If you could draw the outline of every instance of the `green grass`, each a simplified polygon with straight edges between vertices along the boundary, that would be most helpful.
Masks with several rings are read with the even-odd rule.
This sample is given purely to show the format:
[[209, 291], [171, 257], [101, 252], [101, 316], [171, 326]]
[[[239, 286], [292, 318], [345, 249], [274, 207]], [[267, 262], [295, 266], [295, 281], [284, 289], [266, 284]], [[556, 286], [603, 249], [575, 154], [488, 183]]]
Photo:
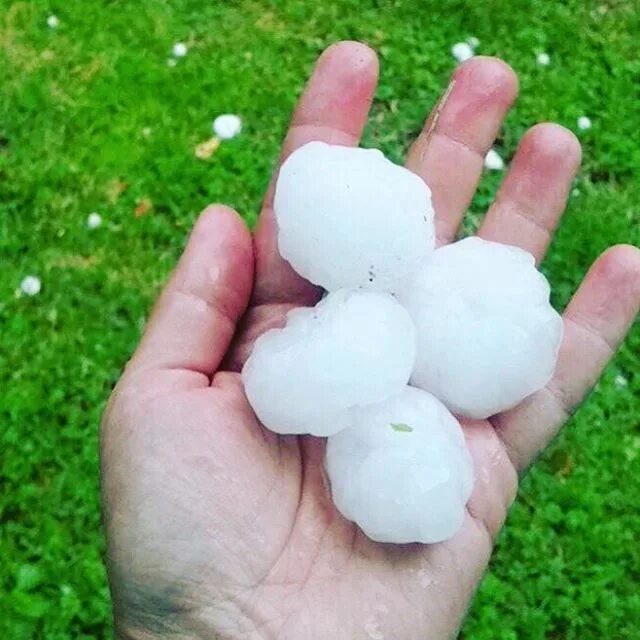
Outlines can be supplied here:
[[[0, 14], [0, 638], [108, 638], [110, 625], [98, 499], [97, 432], [101, 410], [122, 366], [138, 340], [145, 315], [199, 210], [212, 201], [227, 201], [252, 224], [294, 102], [317, 54], [330, 42], [344, 38], [364, 39], [381, 53], [382, 77], [365, 140], [399, 160], [454, 66], [449, 51], [451, 44], [472, 34], [481, 40], [479, 52], [503, 56], [520, 73], [522, 94], [497, 143], [508, 158], [528, 125], [550, 118], [574, 129], [577, 116], [589, 114], [595, 126], [581, 135], [586, 156], [565, 221], [545, 265], [559, 307], [564, 304], [590, 262], [611, 242], [640, 243], [640, 98], [638, 40], [640, 29], [636, 2], [528, 2], [517, 0], [486, 3], [342, 0], [338, 2], [213, 2], [209, 0], [2, 0]], [[527, 477], [463, 632], [466, 639], [637, 638], [640, 621], [640, 559], [638, 501], [640, 493], [640, 333], [636, 328], [582, 410]], [[209, 136], [212, 117], [226, 111], [241, 113], [246, 127], [240, 137], [223, 145], [209, 163], [194, 159], [193, 146]], [[494, 193], [501, 176], [493, 174], [485, 178], [466, 226], [472, 228]], [[43, 292], [33, 299], [14, 295], [21, 278], [31, 272], [42, 277]], [[176, 40], [188, 41], [191, 53], [172, 70], [165, 62]], [[102, 228], [88, 232], [85, 217], [95, 209], [105, 218]], [[141, 198], [151, 199], [154, 209], [142, 218], [133, 214]], [[537, 50], [549, 51], [553, 63], [545, 69], [534, 64]], [[57, 13], [62, 23], [55, 32], [44, 25], [48, 13]], [[118, 180], [128, 186], [117, 199], [112, 192]]]

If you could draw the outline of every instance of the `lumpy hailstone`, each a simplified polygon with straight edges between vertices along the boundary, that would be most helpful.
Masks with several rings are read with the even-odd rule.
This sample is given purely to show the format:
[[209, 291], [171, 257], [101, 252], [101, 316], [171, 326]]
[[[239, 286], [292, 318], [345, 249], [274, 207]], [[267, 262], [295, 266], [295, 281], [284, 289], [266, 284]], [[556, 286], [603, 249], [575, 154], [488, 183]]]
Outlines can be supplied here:
[[326, 456], [326, 466], [335, 505], [346, 518], [357, 523], [367, 536], [376, 541], [396, 543], [435, 543], [451, 537], [461, 526], [473, 484], [472, 462], [459, 423], [435, 397], [416, 388], [406, 387], [402, 392], [384, 401], [352, 412], [352, 426], [329, 438]]
[[401, 391], [408, 380], [415, 360], [415, 330], [408, 314], [391, 295], [384, 293], [340, 290], [329, 295], [314, 308], [300, 308], [289, 312], [285, 328], [269, 330], [258, 339], [242, 371], [242, 377], [248, 399], [260, 421], [273, 432], [284, 434], [310, 433], [317, 436], [327, 436], [346, 426], [346, 411], [356, 406], [377, 402]]
[[549, 284], [535, 266], [533, 256], [518, 248], [474, 238], [469, 238], [435, 251], [431, 259], [398, 292], [398, 298], [412, 316], [417, 328], [418, 352], [412, 383], [434, 394], [451, 410], [460, 415], [472, 418], [485, 418], [514, 406], [547, 383], [554, 370], [562, 334], [562, 320], [549, 303]]
[[280, 253], [302, 277], [332, 292], [341, 288], [361, 288], [380, 291], [390, 291], [420, 265], [433, 250], [435, 234], [430, 190], [421, 178], [408, 170], [391, 162], [378, 150], [329, 145], [321, 142], [310, 142], [293, 153], [282, 166], [276, 188], [274, 207], [278, 228], [278, 244]]

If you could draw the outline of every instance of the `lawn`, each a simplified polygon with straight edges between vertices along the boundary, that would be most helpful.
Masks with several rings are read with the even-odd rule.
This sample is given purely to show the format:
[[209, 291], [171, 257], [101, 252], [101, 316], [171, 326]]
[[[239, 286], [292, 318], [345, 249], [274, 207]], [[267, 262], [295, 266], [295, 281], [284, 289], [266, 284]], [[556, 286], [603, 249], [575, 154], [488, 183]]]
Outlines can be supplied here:
[[[503, 56], [521, 75], [521, 97], [506, 123], [496, 148], [508, 160], [525, 128], [540, 120], [555, 120], [575, 130], [577, 117], [588, 114], [594, 126], [580, 133], [585, 158], [563, 226], [543, 267], [554, 287], [554, 302], [561, 308], [596, 255], [613, 242], [640, 243], [640, 58], [637, 47], [640, 22], [637, 1], [495, 2], [487, 3], [349, 0], [334, 2], [216, 2], [209, 0], [2, 0], [0, 7], [0, 571], [0, 638], [109, 638], [110, 625], [98, 497], [97, 434], [101, 411], [122, 367], [137, 342], [149, 307], [178, 254], [198, 212], [210, 201], [229, 202], [252, 225], [292, 107], [316, 55], [332, 40], [351, 38], [368, 41], [381, 55], [382, 75], [365, 140], [399, 160], [454, 66], [451, 45], [472, 35], [480, 39], [479, 53]], [[640, 514], [640, 331], [636, 327], [585, 405], [526, 478], [462, 634], [475, 640], [637, 638], [640, 625]], [[212, 118], [226, 111], [243, 116], [243, 134], [222, 144], [208, 162], [194, 157], [194, 146], [210, 137]], [[482, 215], [503, 174], [487, 173], [464, 226], [469, 232]], [[33, 297], [16, 295], [22, 278], [30, 273], [42, 279], [42, 293]], [[166, 63], [176, 40], [188, 43], [190, 53], [173, 68]], [[102, 227], [87, 229], [87, 215], [95, 210], [103, 217]], [[538, 52], [550, 53], [549, 66], [536, 64]], [[46, 26], [50, 14], [60, 17], [57, 30]]]

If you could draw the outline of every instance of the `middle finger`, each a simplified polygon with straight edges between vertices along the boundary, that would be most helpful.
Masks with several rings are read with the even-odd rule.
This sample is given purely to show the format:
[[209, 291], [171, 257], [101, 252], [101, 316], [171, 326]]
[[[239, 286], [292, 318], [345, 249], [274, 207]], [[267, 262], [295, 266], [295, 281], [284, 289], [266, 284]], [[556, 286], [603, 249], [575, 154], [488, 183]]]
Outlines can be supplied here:
[[476, 57], [461, 65], [455, 72], [449, 86], [427, 120], [423, 130], [410, 148], [407, 158], [407, 167], [422, 177], [431, 188], [436, 218], [436, 231], [439, 245], [448, 243], [454, 239], [463, 214], [471, 202], [481, 176], [485, 155], [493, 143], [508, 110], [517, 96], [518, 84], [516, 75], [508, 65], [499, 59], [486, 57]]

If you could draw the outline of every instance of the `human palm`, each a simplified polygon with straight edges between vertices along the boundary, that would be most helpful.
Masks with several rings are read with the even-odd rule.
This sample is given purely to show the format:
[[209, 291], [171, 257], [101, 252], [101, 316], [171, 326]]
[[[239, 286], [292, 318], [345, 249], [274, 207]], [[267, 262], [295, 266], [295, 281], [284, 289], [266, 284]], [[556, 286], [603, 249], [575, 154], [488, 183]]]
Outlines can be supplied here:
[[[299, 278], [277, 254], [272, 208], [273, 181], [253, 240], [235, 213], [221, 206], [209, 208], [196, 224], [185, 253], [157, 305], [140, 346], [114, 392], [105, 415], [102, 438], [103, 492], [116, 631], [121, 638], [257, 638], [406, 639], [445, 638], [455, 634], [489, 558], [494, 538], [516, 493], [518, 475], [555, 433], [598, 376], [637, 313], [640, 302], [640, 253], [632, 247], [616, 246], [598, 259], [565, 312], [565, 337], [554, 379], [516, 409], [488, 420], [463, 423], [477, 475], [463, 528], [449, 541], [432, 545], [386, 545], [372, 542], [333, 508], [322, 466], [324, 441], [310, 437], [278, 436], [261, 426], [247, 403], [238, 372], [257, 334], [281, 323], [288, 308], [315, 303], [320, 292]], [[518, 89], [515, 75], [504, 63], [492, 58], [475, 58], [461, 66], [408, 154], [407, 166], [428, 180], [433, 193], [440, 244], [452, 240], [482, 171], [483, 160]], [[571, 133], [554, 124], [534, 126], [524, 137], [500, 191], [479, 232], [485, 238], [521, 246], [541, 259], [560, 215], [581, 153]], [[376, 83], [377, 64], [374, 52], [357, 43], [338, 43], [323, 53], [298, 107], [284, 145], [284, 155], [310, 140], [357, 145]]]

